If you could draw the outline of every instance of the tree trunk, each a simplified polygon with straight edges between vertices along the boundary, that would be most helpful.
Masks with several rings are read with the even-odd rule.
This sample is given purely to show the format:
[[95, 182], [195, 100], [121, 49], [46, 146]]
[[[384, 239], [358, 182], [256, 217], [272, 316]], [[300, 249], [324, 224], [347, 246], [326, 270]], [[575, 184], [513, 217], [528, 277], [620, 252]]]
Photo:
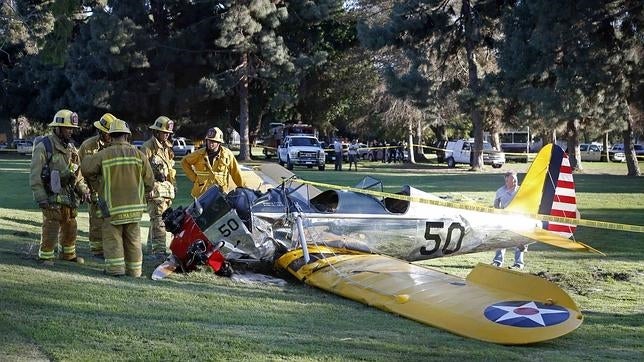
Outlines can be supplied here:
[[[474, 57], [475, 58], [476, 30], [471, 7], [469, 0], [462, 0], [462, 15], [464, 16], [465, 36], [465, 44], [468, 67], [468, 77], [469, 87], [476, 99], [479, 95], [479, 81], [477, 67]], [[471, 106], [471, 114], [474, 136], [474, 146], [471, 151], [472, 152], [471, 161], [471, 169], [477, 171], [481, 170], [483, 165], [483, 123], [481, 111], [475, 102]]]
[[413, 141], [413, 132], [414, 126], [413, 128], [412, 120], [410, 120], [408, 124], [408, 148], [409, 162], [413, 164], [415, 164], [414, 152]]
[[603, 138], [603, 150], [602, 148], [603, 157], [605, 157], [605, 162], [610, 162], [609, 151], [609, 132], [606, 132]]
[[414, 159], [418, 162], [426, 162], [427, 158], [425, 156], [424, 151], [423, 132], [422, 122], [419, 118], [417, 122], [416, 133], [416, 138], [418, 146], [416, 148], [414, 154]]
[[498, 131], [494, 131], [491, 135], [491, 140], [490, 142], [492, 147], [497, 150], [500, 151], [502, 151], [501, 144]]
[[627, 129], [623, 131], [624, 145], [624, 152], [625, 154], [628, 172], [627, 175], [630, 176], [641, 176], [641, 172], [639, 166], [632, 140], [634, 135], [633, 128], [633, 123], [634, 123], [632, 115], [637, 113], [631, 102], [628, 104]]
[[240, 142], [239, 161], [250, 161], [249, 128], [249, 115], [248, 92], [248, 54], [243, 52], [242, 57], [241, 76], [239, 86], [240, 110], [239, 114], [240, 134]]
[[548, 144], [556, 144], [557, 140], [556, 134], [556, 130], [554, 129], [550, 130], [552, 131], [545, 131], [543, 134], [543, 138], [542, 147]]
[[575, 171], [583, 171], [583, 167], [581, 161], [581, 157], [579, 146], [579, 119], [572, 119], [567, 122], [567, 151], [572, 169]]

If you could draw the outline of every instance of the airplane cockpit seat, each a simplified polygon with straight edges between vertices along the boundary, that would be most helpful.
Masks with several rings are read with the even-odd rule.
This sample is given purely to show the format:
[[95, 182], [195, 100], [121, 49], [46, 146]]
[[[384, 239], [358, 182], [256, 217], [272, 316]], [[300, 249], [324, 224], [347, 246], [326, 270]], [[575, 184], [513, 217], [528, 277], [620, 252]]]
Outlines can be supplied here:
[[[407, 200], [403, 200], [392, 198], [386, 197], [384, 201], [385, 208], [390, 212], [396, 214], [403, 214], [407, 212], [409, 208], [410, 202]], [[398, 195], [410, 196], [410, 191], [409, 186], [405, 185], [401, 191], [396, 193]]]
[[310, 200], [310, 204], [321, 212], [327, 212], [331, 213], [335, 212], [338, 206], [339, 201], [339, 197], [337, 192], [333, 190], [327, 190], [318, 195]]
[[239, 187], [227, 194], [226, 198], [231, 207], [235, 209], [239, 217], [244, 223], [248, 229], [248, 230], [252, 230], [252, 218], [251, 207], [255, 201], [259, 196], [257, 191], [247, 188]]

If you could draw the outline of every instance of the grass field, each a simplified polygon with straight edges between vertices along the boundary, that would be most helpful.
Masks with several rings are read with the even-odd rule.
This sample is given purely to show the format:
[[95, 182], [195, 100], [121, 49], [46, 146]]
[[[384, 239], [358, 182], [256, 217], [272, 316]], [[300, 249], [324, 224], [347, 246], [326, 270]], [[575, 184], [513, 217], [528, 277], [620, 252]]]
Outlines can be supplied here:
[[[449, 360], [644, 360], [644, 247], [642, 234], [579, 227], [576, 238], [606, 253], [607, 257], [563, 251], [540, 245], [533, 246], [526, 256], [527, 266], [525, 272], [544, 275], [564, 288], [581, 307], [586, 319], [578, 330], [555, 340], [534, 345], [507, 347], [470, 340], [335, 296], [292, 281], [286, 284], [242, 283], [219, 277], [205, 271], [173, 276], [168, 280], [156, 283], [148, 278], [112, 278], [102, 275], [102, 261], [89, 258], [87, 214], [83, 207], [79, 216], [79, 254], [87, 258], [85, 266], [58, 261], [54, 267], [44, 268], [36, 263], [41, 215], [33, 201], [28, 184], [29, 160], [25, 158], [0, 157], [0, 289], [0, 360], [48, 360], [93, 361], [136, 360], [284, 360], [303, 361], [364, 360], [408, 361]], [[464, 168], [448, 169], [438, 165], [391, 165], [363, 162], [358, 172], [294, 170], [303, 179], [343, 185], [354, 185], [365, 175], [382, 179], [388, 191], [396, 191], [405, 183], [426, 191], [459, 199], [470, 199], [488, 206], [502, 181], [501, 173], [510, 167], [525, 173], [527, 164], [510, 164], [499, 170], [473, 173]], [[575, 175], [579, 208], [583, 218], [644, 226], [644, 178], [625, 177], [625, 164], [585, 163], [585, 173]], [[462, 276], [466, 275], [477, 262], [490, 262], [492, 252], [426, 261], [426, 266]], [[188, 204], [189, 183], [179, 169], [179, 196], [175, 204]], [[154, 266], [144, 262], [144, 275], [150, 276]]]

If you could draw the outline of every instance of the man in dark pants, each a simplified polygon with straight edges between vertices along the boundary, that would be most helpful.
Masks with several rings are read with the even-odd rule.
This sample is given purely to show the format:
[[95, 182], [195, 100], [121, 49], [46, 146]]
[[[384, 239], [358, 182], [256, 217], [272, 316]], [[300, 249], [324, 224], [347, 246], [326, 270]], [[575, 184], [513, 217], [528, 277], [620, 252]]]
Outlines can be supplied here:
[[342, 142], [338, 139], [334, 142], [335, 160], [335, 170], [337, 171], [341, 171], [342, 169], [342, 157], [343, 159], [342, 150]]

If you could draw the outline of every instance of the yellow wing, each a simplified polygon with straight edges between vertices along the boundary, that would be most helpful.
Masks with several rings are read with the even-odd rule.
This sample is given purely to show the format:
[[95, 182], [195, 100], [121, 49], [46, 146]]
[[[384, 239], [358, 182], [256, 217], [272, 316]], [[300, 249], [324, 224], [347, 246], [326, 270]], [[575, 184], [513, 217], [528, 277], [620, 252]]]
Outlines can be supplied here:
[[385, 256], [372, 254], [364, 254], [348, 250], [308, 246], [313, 260], [307, 264], [303, 263], [302, 250], [294, 250], [282, 256], [277, 264], [308, 284], [353, 300], [439, 328], [467, 337], [500, 344], [528, 344], [552, 339], [567, 334], [581, 325], [583, 318], [574, 301], [556, 285], [536, 276], [480, 264], [464, 279]]

